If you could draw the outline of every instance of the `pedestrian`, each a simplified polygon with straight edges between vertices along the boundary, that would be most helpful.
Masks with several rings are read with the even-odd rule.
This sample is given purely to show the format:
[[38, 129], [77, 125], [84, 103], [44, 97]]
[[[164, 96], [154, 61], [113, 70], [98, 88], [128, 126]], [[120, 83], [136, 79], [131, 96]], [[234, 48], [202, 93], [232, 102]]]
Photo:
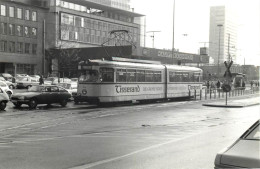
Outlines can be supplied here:
[[253, 86], [253, 81], [251, 81], [250, 83], [251, 85], [251, 89]]
[[209, 89], [210, 85], [208, 80], [207, 82], [206, 86], [207, 84], [207, 89]]
[[39, 84], [42, 85], [44, 84], [44, 80], [42, 75], [41, 75], [39, 80]]
[[218, 82], [216, 84], [217, 88], [220, 88], [220, 81], [218, 79]]
[[245, 88], [245, 83], [246, 82], [242, 81], [242, 87]]

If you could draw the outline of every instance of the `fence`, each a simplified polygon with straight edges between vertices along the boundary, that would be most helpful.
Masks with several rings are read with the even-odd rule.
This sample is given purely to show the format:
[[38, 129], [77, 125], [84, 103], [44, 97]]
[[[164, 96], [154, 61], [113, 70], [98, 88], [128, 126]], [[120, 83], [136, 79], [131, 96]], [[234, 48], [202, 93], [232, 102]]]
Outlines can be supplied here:
[[[251, 89], [247, 89], [240, 87], [242, 88], [237, 88], [233, 89], [229, 92], [225, 92], [220, 88], [208, 88], [210, 89], [204, 88], [200, 90], [197, 90], [189, 91], [189, 95], [192, 96], [193, 94], [193, 98], [196, 100], [203, 100], [203, 99], [207, 100], [214, 99], [218, 99], [225, 98], [227, 93], [227, 97], [234, 97], [239, 96], [252, 94], [259, 93], [259, 87], [252, 87]], [[193, 92], [195, 93], [192, 93]]]

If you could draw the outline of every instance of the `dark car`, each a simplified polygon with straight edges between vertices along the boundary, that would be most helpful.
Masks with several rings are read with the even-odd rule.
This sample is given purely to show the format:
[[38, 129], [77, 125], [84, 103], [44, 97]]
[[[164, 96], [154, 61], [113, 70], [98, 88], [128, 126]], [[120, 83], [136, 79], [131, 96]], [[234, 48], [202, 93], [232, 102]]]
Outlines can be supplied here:
[[13, 94], [11, 98], [11, 102], [16, 106], [14, 107], [21, 107], [22, 104], [26, 104], [31, 108], [36, 108], [38, 104], [46, 104], [59, 103], [62, 105], [61, 106], [65, 107], [70, 97], [71, 99], [71, 94], [65, 89], [62, 87], [54, 85], [41, 85], [37, 86], [32, 86], [32, 87], [28, 89], [28, 92], [22, 93]]
[[260, 145], [260, 120], [259, 120], [253, 124], [238, 140], [229, 147], [225, 148], [225, 149], [218, 153], [215, 159], [215, 169], [226, 168], [260, 168], [260, 151], [259, 147]]

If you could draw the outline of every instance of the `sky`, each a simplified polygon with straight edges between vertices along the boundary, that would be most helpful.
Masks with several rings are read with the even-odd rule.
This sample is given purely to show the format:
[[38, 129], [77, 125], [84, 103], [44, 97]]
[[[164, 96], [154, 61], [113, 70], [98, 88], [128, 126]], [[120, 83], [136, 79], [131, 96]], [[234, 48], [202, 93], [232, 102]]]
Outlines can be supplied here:
[[[180, 52], [184, 52], [197, 54], [200, 47], [204, 46], [208, 47], [209, 37], [209, 22], [210, 6], [225, 5], [229, 5], [238, 11], [238, 40], [236, 49], [237, 49], [238, 64], [244, 64], [244, 57], [245, 59], [245, 64], [260, 65], [260, 0], [175, 0], [174, 25], [174, 48], [179, 50]], [[135, 12], [146, 15], [146, 32], [153, 31], [160, 31], [154, 33], [154, 47], [160, 49], [171, 49], [173, 45], [173, 5], [174, 0], [131, 0], [132, 4], [131, 5]], [[153, 45], [151, 37], [152, 33], [147, 33], [146, 36], [145, 47], [152, 47]]]

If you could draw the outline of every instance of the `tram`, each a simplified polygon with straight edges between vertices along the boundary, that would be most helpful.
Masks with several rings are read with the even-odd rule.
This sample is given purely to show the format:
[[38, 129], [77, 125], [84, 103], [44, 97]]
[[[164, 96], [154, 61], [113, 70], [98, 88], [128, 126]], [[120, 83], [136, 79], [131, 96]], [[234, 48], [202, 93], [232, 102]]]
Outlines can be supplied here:
[[142, 101], [153, 100], [168, 99], [182, 97], [192, 97], [195, 93], [192, 91], [202, 89], [202, 70], [199, 68], [175, 65], [164, 65], [157, 62], [129, 59], [124, 59], [122, 60], [90, 60], [79, 62], [78, 68], [81, 73], [79, 78], [77, 94], [74, 98], [75, 103], [82, 102], [87, 102], [96, 104], [103, 103], [107, 103], [131, 101]]

